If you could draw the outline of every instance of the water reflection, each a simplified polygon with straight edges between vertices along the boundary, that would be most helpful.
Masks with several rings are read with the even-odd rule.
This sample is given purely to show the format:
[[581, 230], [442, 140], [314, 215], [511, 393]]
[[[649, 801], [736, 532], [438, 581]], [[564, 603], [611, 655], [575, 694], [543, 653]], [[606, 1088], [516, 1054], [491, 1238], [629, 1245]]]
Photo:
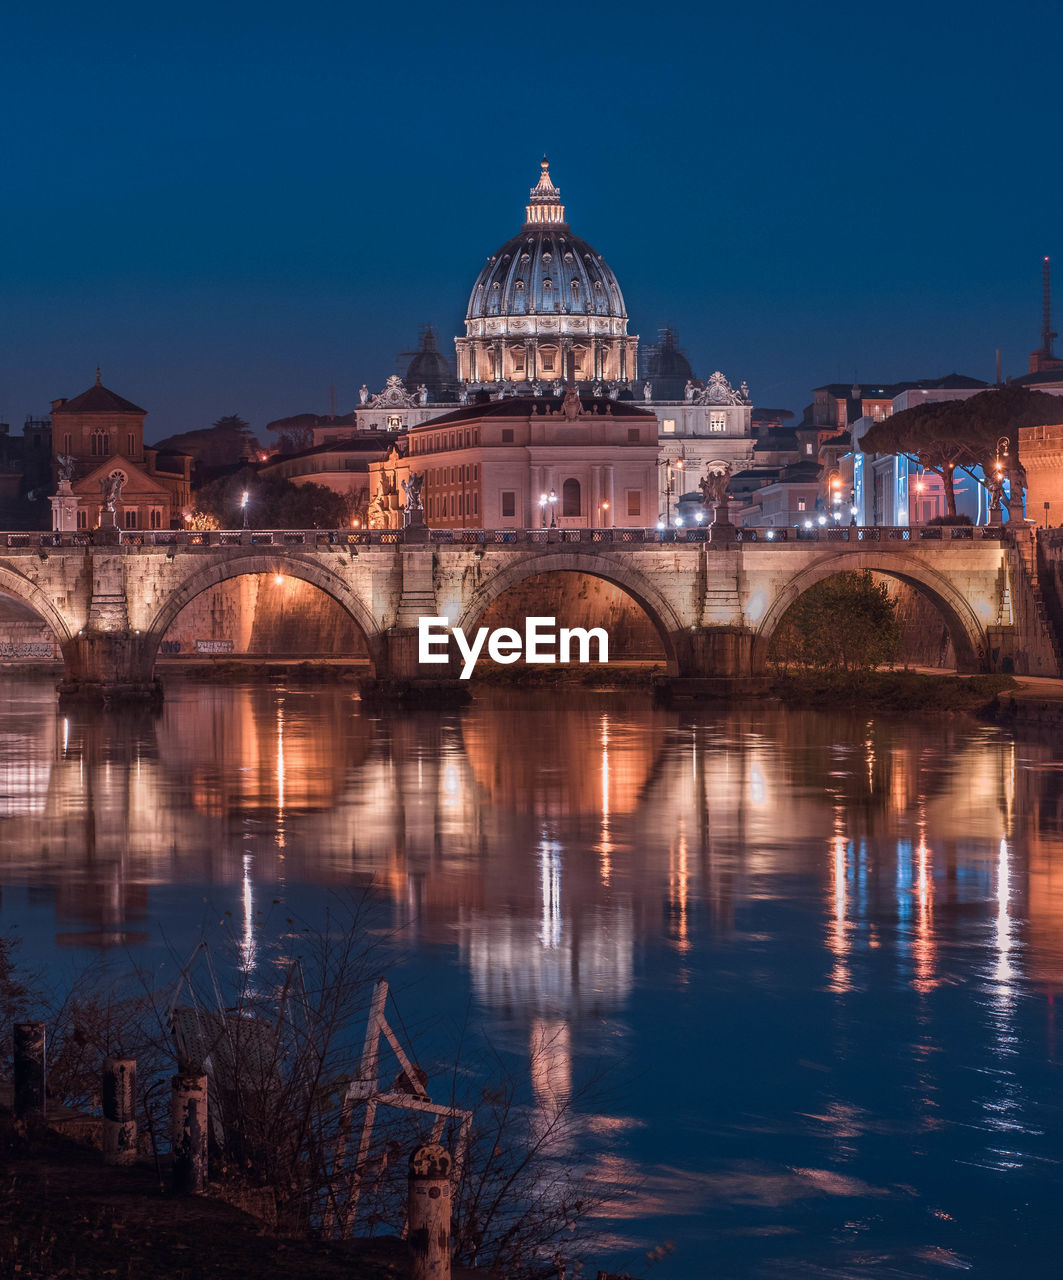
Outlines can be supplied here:
[[[669, 711], [638, 695], [492, 696], [454, 714], [368, 715], [345, 688], [173, 686], [160, 715], [57, 714], [49, 687], [7, 686], [0, 695], [0, 865], [4, 924], [21, 912], [60, 946], [138, 945], [159, 929], [194, 931], [205, 895], [230, 902], [244, 971], [257, 966], [256, 915], [265, 901], [350, 885], [373, 885], [431, 971], [425, 987], [458, 1010], [470, 992], [498, 1041], [524, 1056], [535, 1097], [546, 1111], [571, 1099], [582, 1059], [605, 1053], [630, 1064], [631, 1088], [620, 1109], [587, 1118], [600, 1177], [616, 1167], [654, 1191], [613, 1206], [638, 1241], [663, 1238], [650, 1219], [690, 1216], [667, 1233], [712, 1237], [722, 1274], [777, 1274], [786, 1250], [769, 1242], [798, 1231], [812, 1272], [871, 1244], [906, 1274], [932, 1274], [930, 1258], [995, 1258], [989, 1225], [1005, 1200], [1021, 1219], [1038, 1200], [1027, 1181], [1013, 1193], [969, 1178], [1030, 1178], [1063, 1150], [1063, 1124], [1045, 1073], [1055, 1053], [1051, 1002], [1063, 979], [1063, 770], [1051, 749], [964, 722], [896, 723], [762, 706]], [[679, 1253], [660, 1275], [697, 1275]], [[967, 1221], [963, 1247], [940, 1225]]]

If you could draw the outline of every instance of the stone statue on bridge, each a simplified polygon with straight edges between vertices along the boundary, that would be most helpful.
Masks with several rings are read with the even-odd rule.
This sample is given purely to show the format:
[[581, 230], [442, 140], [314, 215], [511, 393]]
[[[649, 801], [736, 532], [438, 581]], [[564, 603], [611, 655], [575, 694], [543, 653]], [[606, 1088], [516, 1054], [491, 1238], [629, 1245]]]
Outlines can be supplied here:
[[102, 504], [105, 510], [113, 515], [120, 500], [125, 481], [125, 477], [120, 472], [116, 471], [106, 477], [100, 479], [102, 497]]
[[411, 471], [408, 478], [403, 479], [401, 483], [406, 500], [404, 509], [406, 514], [406, 520], [409, 524], [413, 512], [419, 512], [423, 510], [421, 495], [424, 477], [422, 473]]
[[707, 471], [705, 476], [699, 483], [705, 507], [715, 507], [726, 500], [730, 477], [730, 469], [724, 464], [723, 468]]
[[68, 454], [56, 454], [56, 462], [58, 483], [69, 485], [74, 477], [76, 463], [75, 456]]

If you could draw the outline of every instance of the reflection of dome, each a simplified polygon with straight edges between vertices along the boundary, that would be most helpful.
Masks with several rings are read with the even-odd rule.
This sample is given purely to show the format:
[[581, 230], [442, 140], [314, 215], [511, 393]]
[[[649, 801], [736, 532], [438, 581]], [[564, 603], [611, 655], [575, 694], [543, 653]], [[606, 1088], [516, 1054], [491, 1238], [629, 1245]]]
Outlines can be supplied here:
[[678, 343], [678, 335], [674, 329], [667, 327], [661, 330], [658, 344], [647, 349], [646, 377], [651, 381], [653, 399], [657, 401], [683, 400], [687, 383], [693, 380], [694, 376], [691, 365]]
[[422, 385], [428, 389], [430, 401], [435, 402], [448, 398], [456, 399], [454, 392], [454, 371], [439, 349], [434, 328], [430, 325], [424, 325], [421, 331], [419, 348], [412, 356], [405, 373], [404, 381], [407, 388], [414, 390]]
[[540, 380], [550, 382], [572, 376], [578, 381], [625, 383], [636, 375], [637, 337], [627, 334], [627, 312], [617, 279], [600, 254], [570, 231], [558, 189], [552, 183], [545, 158], [537, 185], [531, 191], [522, 230], [490, 257], [474, 283], [466, 312], [466, 337], [456, 339], [459, 378], [469, 383], [492, 384]]

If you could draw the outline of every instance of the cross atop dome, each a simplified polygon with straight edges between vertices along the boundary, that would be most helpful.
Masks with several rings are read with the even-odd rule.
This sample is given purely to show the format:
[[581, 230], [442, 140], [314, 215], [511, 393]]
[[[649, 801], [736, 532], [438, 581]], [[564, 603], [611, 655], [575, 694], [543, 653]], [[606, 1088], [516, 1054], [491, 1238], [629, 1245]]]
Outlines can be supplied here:
[[547, 158], [544, 156], [541, 162], [541, 171], [538, 183], [530, 191], [530, 201], [526, 208], [526, 224], [563, 224], [565, 220], [565, 210], [561, 201], [559, 189], [554, 186], [549, 174]]

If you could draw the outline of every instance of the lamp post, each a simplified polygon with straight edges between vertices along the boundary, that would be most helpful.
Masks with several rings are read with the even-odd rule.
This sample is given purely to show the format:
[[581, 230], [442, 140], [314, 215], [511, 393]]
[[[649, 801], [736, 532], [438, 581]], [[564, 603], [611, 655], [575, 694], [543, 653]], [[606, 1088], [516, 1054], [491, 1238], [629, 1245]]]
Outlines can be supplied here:
[[666, 527], [670, 527], [672, 523], [671, 514], [671, 507], [673, 488], [673, 472], [682, 473], [685, 464], [684, 459], [680, 458], [673, 461], [669, 460], [663, 464], [666, 468], [666, 514], [665, 521]]
[[541, 528], [545, 529], [547, 527], [546, 520], [546, 507], [548, 499], [547, 495], [545, 492], [540, 495], [539, 503], [541, 512]]
[[556, 528], [556, 512], [557, 496], [555, 491], [551, 489], [547, 497], [547, 501], [550, 507], [551, 516], [550, 523], [550, 528]]
[[608, 516], [610, 505], [608, 501], [604, 501], [599, 504], [599, 521], [600, 527], [607, 527], [608, 523]]
[[242, 526], [244, 529], [248, 528], [248, 514], [249, 492], [244, 490], [241, 497], [242, 521]]

